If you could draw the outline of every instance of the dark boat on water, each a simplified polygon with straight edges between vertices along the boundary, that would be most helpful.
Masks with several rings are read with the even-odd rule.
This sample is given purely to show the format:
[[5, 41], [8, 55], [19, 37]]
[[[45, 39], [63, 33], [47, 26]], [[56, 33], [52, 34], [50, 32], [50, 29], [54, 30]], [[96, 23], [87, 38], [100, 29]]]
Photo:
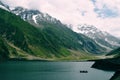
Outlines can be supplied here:
[[81, 70], [83, 71], [80, 71], [80, 73], [87, 73], [89, 72], [85, 70]]

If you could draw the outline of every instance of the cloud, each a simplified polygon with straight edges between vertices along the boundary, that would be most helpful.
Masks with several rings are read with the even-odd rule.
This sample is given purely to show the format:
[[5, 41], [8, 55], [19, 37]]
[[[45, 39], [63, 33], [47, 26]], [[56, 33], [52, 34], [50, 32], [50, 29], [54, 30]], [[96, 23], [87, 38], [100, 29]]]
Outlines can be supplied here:
[[3, 2], [7, 4], [8, 4], [13, 7], [18, 6], [22, 6], [26, 8], [30, 7], [28, 5], [28, 1], [26, 0], [0, 0]]
[[97, 1], [93, 1], [95, 7], [94, 11], [95, 9], [95, 12], [99, 14], [99, 17], [105, 18], [106, 17], [118, 17], [120, 12], [118, 8], [120, 7], [118, 6], [116, 6], [116, 1], [112, 1], [112, 2], [109, 0], [95, 0]]
[[10, 5], [11, 6], [22, 6], [26, 8], [33, 9], [37, 9], [41, 11], [42, 12], [47, 13], [54, 17], [55, 17], [60, 20], [64, 23], [68, 24], [72, 24], [74, 27], [75, 29], [78, 24], [87, 24], [94, 25], [98, 28], [102, 30], [106, 31], [116, 36], [119, 36], [120, 38], [120, 31], [119, 33], [120, 27], [119, 25], [120, 21], [120, 0], [88, 0], [56, 0], [24, 0], [0, 0]]

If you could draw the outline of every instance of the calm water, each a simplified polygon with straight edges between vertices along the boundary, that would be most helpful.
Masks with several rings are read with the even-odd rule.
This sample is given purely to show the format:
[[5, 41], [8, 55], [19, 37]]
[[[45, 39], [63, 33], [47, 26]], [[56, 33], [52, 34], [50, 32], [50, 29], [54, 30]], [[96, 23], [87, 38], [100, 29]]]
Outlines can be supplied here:
[[[35, 61], [37, 62], [32, 61], [30, 62], [24, 61], [20, 61], [14, 62], [16, 61], [12, 61], [8, 62], [0, 63], [0, 80], [109, 80], [110, 78], [114, 73], [115, 72], [109, 72], [95, 69], [91, 68], [90, 68], [94, 62], [41, 62]], [[80, 73], [80, 70], [86, 70], [89, 72], [87, 73]]]

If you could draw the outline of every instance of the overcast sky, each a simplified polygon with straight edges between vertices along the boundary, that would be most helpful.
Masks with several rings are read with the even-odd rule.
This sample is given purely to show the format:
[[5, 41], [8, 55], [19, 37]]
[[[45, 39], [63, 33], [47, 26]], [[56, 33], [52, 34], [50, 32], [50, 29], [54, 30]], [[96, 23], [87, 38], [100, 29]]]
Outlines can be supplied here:
[[33, 9], [37, 9], [41, 11], [42, 12], [47, 13], [56, 18], [60, 20], [64, 23], [68, 24], [72, 24], [75, 28], [78, 24], [85, 24], [94, 25], [98, 28], [102, 30], [106, 31], [116, 36], [120, 37], [120, 0], [0, 0], [11, 6], [22, 6], [26, 8]]

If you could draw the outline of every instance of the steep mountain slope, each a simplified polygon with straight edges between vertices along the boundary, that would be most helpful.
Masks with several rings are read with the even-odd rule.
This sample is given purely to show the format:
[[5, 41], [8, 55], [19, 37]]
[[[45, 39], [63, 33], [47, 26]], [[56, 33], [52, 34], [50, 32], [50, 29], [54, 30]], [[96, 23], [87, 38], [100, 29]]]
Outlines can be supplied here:
[[89, 25], [83, 24], [85, 25], [79, 25], [78, 28], [78, 33], [81, 33], [89, 37], [89, 38], [93, 38], [91, 39], [95, 40], [96, 43], [100, 45], [100, 46], [105, 48], [109, 50], [115, 49], [119, 47], [120, 45], [120, 40], [117, 38], [113, 36], [106, 32], [100, 30], [95, 27], [96, 26]]
[[43, 13], [37, 10], [31, 10], [20, 7], [16, 7], [16, 8], [11, 9], [11, 12], [19, 16], [24, 20], [29, 22], [30, 23], [35, 25], [36, 27], [38, 24], [38, 27], [41, 23], [41, 21], [44, 22], [42, 21], [52, 23], [56, 24], [54, 23], [58, 24], [61, 22], [55, 18], [54, 18], [49, 15], [45, 13]]
[[[42, 58], [44, 58], [63, 57], [72, 56], [72, 55], [76, 56], [76, 51], [77, 53], [77, 58], [79, 53], [86, 54], [86, 55], [89, 53], [100, 54], [106, 52], [106, 50], [107, 49], [103, 48], [97, 44], [91, 39], [81, 34], [78, 34], [74, 32], [70, 29], [68, 28], [58, 20], [48, 15], [46, 16], [44, 16], [34, 19], [33, 16], [38, 15], [44, 15], [44, 14], [38, 11], [34, 10], [27, 10], [26, 12], [26, 8], [24, 11], [22, 7], [20, 11], [18, 12], [22, 14], [18, 16], [17, 16], [11, 13], [12, 11], [10, 10], [9, 12], [4, 10], [3, 9], [0, 9], [0, 36], [5, 40], [8, 45], [9, 51], [13, 58], [17, 55], [17, 57], [25, 57], [24, 52], [27, 56], [27, 54], [35, 56]], [[23, 22], [23, 19], [19, 18], [23, 15], [25, 15], [26, 19], [25, 17]], [[37, 20], [37, 24], [36, 25], [35, 20]], [[35, 25], [37, 27], [34, 27]], [[30, 25], [31, 23], [32, 25]], [[34, 26], [32, 26], [33, 24]], [[27, 21], [29, 22], [26, 22]]]
[[[0, 17], [0, 26], [1, 30], [0, 31], [0, 35], [4, 38], [9, 42], [13, 44], [23, 50], [32, 54], [33, 53], [37, 54], [38, 53], [33, 51], [37, 51], [30, 48], [34, 48], [36, 45], [36, 49], [37, 47], [39, 52], [39, 49], [41, 49], [39, 53], [40, 55], [40, 53], [45, 53], [43, 54], [48, 53], [49, 55], [48, 51], [52, 52], [50, 51], [53, 51], [50, 49], [53, 49], [53, 44], [45, 39], [45, 36], [37, 29], [26, 22], [25, 22], [21, 19], [13, 14], [10, 13], [0, 9], [0, 15], [3, 15], [1, 16]], [[51, 48], [48, 48], [48, 44], [49, 46]], [[57, 47], [54, 48], [57, 49]], [[42, 50], [41, 48], [42, 46]], [[49, 45], [50, 44], [52, 45]], [[43, 49], [43, 52], [42, 51]]]
[[[84, 39], [88, 37], [83, 36], [79, 36], [79, 35], [75, 33], [71, 30], [66, 27], [64, 26], [66, 25], [56, 25], [48, 23], [42, 22], [42, 24], [41, 25], [45, 27], [41, 29], [38, 29], [30, 25], [26, 22], [22, 21], [19, 17], [17, 17], [14, 15], [10, 13], [3, 10], [0, 10], [0, 14], [3, 16], [0, 16], [1, 26], [0, 25], [1, 29], [0, 32], [2, 36], [11, 42], [18, 47], [20, 47], [22, 50], [30, 52], [29, 48], [32, 46], [37, 46], [44, 48], [43, 47], [48, 50], [48, 49], [54, 53], [54, 52], [56, 53], [60, 52], [58, 51], [61, 47], [65, 47], [69, 49], [80, 49], [87, 50], [86, 46], [88, 46], [88, 48], [92, 45], [96, 47], [99, 47], [90, 39], [86, 40]], [[94, 50], [96, 48], [94, 48], [90, 50]], [[95, 53], [97, 52], [92, 51]], [[87, 44], [90, 43], [92, 44]], [[31, 47], [33, 48], [35, 47]]]
[[6, 44], [5, 43], [2, 38], [1, 36], [0, 38], [0, 61], [3, 60], [8, 59], [9, 56], [7, 55], [9, 55], [9, 51]]

